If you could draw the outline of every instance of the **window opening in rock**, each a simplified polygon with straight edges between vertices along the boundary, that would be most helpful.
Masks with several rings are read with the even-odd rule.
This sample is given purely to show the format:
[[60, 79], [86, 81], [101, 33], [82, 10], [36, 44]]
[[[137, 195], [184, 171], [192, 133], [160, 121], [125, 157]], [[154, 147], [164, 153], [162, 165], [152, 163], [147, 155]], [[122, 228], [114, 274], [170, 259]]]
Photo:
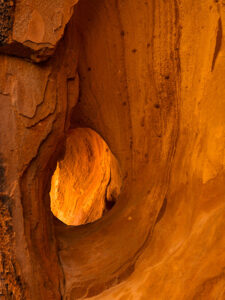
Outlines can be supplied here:
[[120, 192], [121, 184], [121, 177], [118, 163], [105, 141], [93, 130], [89, 128], [77, 128], [69, 131], [65, 143], [64, 156], [57, 161], [56, 168], [52, 177], [51, 182], [50, 198], [51, 202], [51, 210], [55, 217], [68, 225], [79, 225], [93, 222], [101, 218], [105, 212], [109, 210], [113, 207]]

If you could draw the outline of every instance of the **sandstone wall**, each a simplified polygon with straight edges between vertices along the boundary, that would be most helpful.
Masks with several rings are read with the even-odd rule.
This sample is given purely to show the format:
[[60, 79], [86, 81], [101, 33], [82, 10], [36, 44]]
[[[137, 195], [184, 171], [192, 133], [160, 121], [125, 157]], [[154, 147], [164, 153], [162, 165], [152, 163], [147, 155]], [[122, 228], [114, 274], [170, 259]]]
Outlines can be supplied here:
[[[221, 0], [167, 0], [147, 1], [129, 0], [80, 0], [73, 13], [70, 9], [77, 1], [56, 1], [55, 5], [50, 1], [33, 1], [29, 8], [25, 0], [12, 8], [13, 22], [8, 22], [0, 57], [0, 97], [1, 101], [0, 120], [1, 186], [0, 269], [2, 294], [11, 299], [78, 299], [82, 298], [127, 300], [206, 299], [225, 299], [225, 269], [224, 206], [225, 183], [224, 165], [225, 133], [224, 124], [225, 114], [224, 87], [225, 57], [223, 44], [225, 3]], [[117, 204], [103, 218], [91, 224], [79, 227], [66, 226], [55, 219], [51, 213], [49, 196], [51, 177], [55, 169], [60, 148], [68, 130], [77, 127], [90, 127], [102, 136], [120, 164], [123, 180], [123, 186]]]

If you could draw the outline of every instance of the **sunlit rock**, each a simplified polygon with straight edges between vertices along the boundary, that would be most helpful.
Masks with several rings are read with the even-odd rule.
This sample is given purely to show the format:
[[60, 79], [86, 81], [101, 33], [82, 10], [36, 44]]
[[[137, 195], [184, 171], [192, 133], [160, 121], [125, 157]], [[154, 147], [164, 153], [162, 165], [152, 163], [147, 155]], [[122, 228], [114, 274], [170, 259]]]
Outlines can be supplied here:
[[56, 169], [52, 177], [50, 194], [51, 202], [51, 210], [56, 217], [67, 225], [79, 225], [92, 222], [99, 219], [107, 209], [107, 202], [114, 204], [120, 193], [121, 181], [118, 163], [105, 142], [96, 132], [88, 128], [78, 128], [71, 131], [67, 134], [63, 156], [57, 163]]

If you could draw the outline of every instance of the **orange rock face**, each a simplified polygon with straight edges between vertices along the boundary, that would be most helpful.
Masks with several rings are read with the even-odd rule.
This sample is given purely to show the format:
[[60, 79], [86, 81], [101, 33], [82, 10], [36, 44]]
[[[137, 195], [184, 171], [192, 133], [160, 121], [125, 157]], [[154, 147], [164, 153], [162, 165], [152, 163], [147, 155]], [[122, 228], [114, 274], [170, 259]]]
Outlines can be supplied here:
[[34, 1], [30, 2], [29, 0], [15, 2], [15, 0], [3, 0], [0, 5], [0, 11], [1, 29], [0, 42], [2, 45], [0, 51], [27, 58], [37, 62], [45, 60], [53, 54], [57, 44], [62, 37], [67, 23], [68, 23], [73, 13], [74, 4], [77, 4], [78, 0], [70, 0], [62, 1], [64, 0], [48, 1]]
[[[7, 299], [39, 299], [152, 300], [225, 300], [225, 238], [224, 233], [225, 201], [225, 129], [224, 74], [225, 70], [224, 39], [225, 10], [224, 1], [156, 0], [148, 1], [126, 0], [36, 1], [26, 1], [4, 1], [0, 6], [0, 52], [0, 102], [0, 198], [0, 294]], [[75, 224], [94, 222], [80, 226], [69, 226], [57, 220], [52, 213], [49, 193], [56, 194], [57, 178], [62, 182], [57, 197], [52, 197], [52, 210], [56, 216], [68, 214], [71, 222]], [[111, 200], [117, 200], [113, 208], [102, 216], [106, 199]], [[68, 210], [71, 194], [74, 201]], [[93, 213], [86, 205], [93, 204]], [[74, 207], [78, 202], [79, 212]]]
[[102, 217], [103, 213], [106, 209], [106, 201], [113, 202], [113, 200], [118, 198], [120, 192], [121, 182], [119, 167], [115, 159], [107, 145], [99, 135], [89, 128], [78, 128], [73, 130], [69, 131], [65, 144], [65, 152], [62, 159], [58, 160], [56, 169], [52, 177], [50, 194], [51, 202], [51, 210], [56, 217], [67, 225], [79, 225], [92, 222]]

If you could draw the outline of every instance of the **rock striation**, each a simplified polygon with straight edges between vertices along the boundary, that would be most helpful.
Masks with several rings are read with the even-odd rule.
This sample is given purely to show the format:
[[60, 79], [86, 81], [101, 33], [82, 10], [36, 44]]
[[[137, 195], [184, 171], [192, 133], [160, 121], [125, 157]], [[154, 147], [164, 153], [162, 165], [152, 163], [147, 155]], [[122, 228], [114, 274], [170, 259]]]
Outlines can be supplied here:
[[76, 128], [68, 132], [65, 142], [63, 157], [58, 160], [57, 165], [51, 180], [51, 188], [50, 192], [51, 206], [51, 210], [56, 217], [67, 225], [79, 225], [93, 222], [101, 218], [103, 213], [107, 211], [107, 207], [113, 206], [120, 193], [121, 183], [120, 170], [117, 162], [104, 140], [95, 132], [89, 128]]
[[[223, 0], [159, 0], [145, 1], [129, 0], [33, 1], [5, 1], [0, 4], [0, 103], [0, 241], [0, 295], [8, 299], [30, 299], [35, 300], [50, 299], [153, 300], [225, 299], [225, 239], [224, 234], [225, 198], [225, 129], [224, 125], [225, 111], [224, 93], [225, 51], [224, 44], [225, 4]], [[55, 218], [51, 211], [51, 181], [59, 170], [62, 147], [71, 132], [75, 132], [73, 149], [83, 148], [80, 161], [65, 151], [66, 164], [77, 169], [76, 164], [82, 164], [86, 172], [79, 171], [76, 176], [87, 193], [86, 184], [82, 179], [88, 169], [93, 170], [90, 195], [100, 194], [109, 189], [109, 195], [114, 195], [109, 184], [109, 169], [115, 170], [115, 182], [123, 182], [114, 207], [94, 222], [80, 226], [69, 226]], [[101, 169], [101, 155], [90, 156], [90, 165], [87, 159], [88, 152], [83, 139], [87, 134], [90, 144], [98, 153], [98, 147], [93, 146], [100, 136], [107, 168]], [[114, 156], [117, 167], [109, 168], [109, 161]], [[83, 224], [89, 219], [84, 215]], [[103, 187], [98, 181], [104, 180]], [[107, 179], [102, 174], [106, 171]], [[62, 207], [67, 205], [62, 200]], [[110, 149], [107, 155], [106, 147]]]

